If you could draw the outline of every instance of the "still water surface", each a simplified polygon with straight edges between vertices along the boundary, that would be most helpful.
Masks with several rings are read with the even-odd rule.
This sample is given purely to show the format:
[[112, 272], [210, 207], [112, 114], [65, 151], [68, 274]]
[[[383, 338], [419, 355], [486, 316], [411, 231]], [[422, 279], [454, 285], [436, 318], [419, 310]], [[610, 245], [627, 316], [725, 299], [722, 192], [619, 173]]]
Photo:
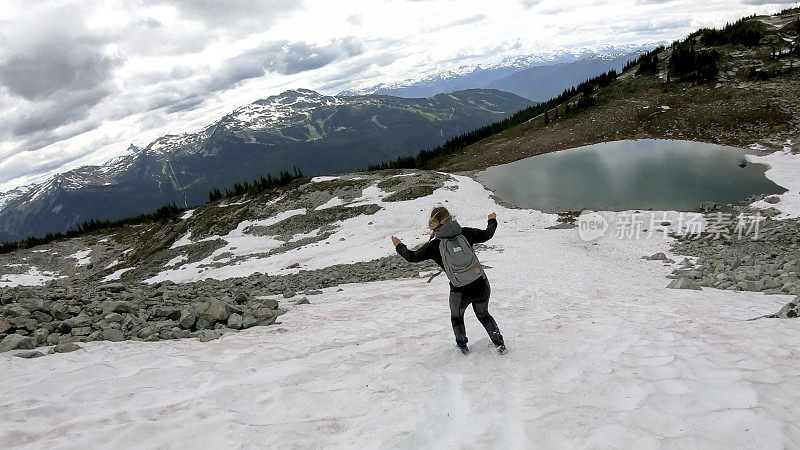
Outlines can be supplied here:
[[782, 193], [786, 190], [765, 177], [766, 165], [749, 163], [743, 168], [738, 164], [750, 150], [689, 141], [647, 139], [608, 142], [535, 156], [503, 165], [491, 167], [477, 174], [477, 178], [503, 200], [518, 206], [546, 211], [611, 210], [643, 209], [693, 211], [698, 209], [700, 203], [708, 200], [723, 204], [740, 202], [755, 194]]

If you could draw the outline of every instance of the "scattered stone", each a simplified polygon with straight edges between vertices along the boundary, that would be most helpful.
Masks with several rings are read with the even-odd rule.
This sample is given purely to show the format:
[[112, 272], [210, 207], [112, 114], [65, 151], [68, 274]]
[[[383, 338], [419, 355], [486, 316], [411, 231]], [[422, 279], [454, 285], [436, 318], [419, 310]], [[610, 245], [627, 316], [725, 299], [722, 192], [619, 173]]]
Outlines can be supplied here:
[[10, 334], [3, 339], [0, 343], [0, 352], [4, 352], [12, 350], [23, 349], [31, 349], [35, 348], [35, 344], [32, 338], [27, 336], [23, 336], [19, 334]]
[[126, 290], [126, 288], [124, 284], [119, 282], [116, 282], [112, 283], [108, 283], [100, 287], [101, 290], [106, 290], [111, 292], [116, 293], [122, 292]]
[[135, 309], [131, 303], [127, 301], [108, 301], [103, 303], [102, 307], [104, 313], [109, 313], [113, 312], [120, 313], [134, 313]]
[[200, 308], [198, 313], [195, 325], [197, 329], [212, 328], [215, 323], [227, 320], [230, 314], [222, 301], [218, 300], [211, 300]]
[[64, 342], [56, 345], [53, 349], [55, 353], [64, 353], [73, 352], [81, 349], [80, 345], [70, 342]]
[[300, 268], [300, 264], [298, 263], [294, 263], [290, 265], [285, 268], [288, 269]]
[[12, 328], [12, 324], [5, 318], [1, 316], [0, 317], [0, 333], [4, 333]]
[[243, 324], [243, 318], [240, 314], [236, 313], [232, 313], [229, 317], [227, 321], [227, 326], [232, 329], [236, 329], [237, 330], [242, 328]]
[[674, 289], [683, 289], [700, 290], [702, 289], [698, 284], [686, 277], [682, 277], [677, 279], [672, 280], [667, 286], [667, 288]]
[[711, 201], [705, 201], [700, 203], [699, 208], [701, 211], [706, 213], [714, 211], [718, 206], [715, 202]]
[[280, 306], [277, 300], [270, 298], [265, 299], [261, 300], [261, 306], [272, 309], [276, 309]]
[[765, 202], [771, 204], [776, 204], [780, 202], [780, 197], [776, 196], [771, 196], [764, 199]]
[[197, 333], [197, 337], [200, 342], [208, 342], [217, 339], [222, 336], [222, 332], [218, 330], [202, 330]]
[[87, 336], [91, 334], [92, 332], [92, 328], [87, 326], [88, 327], [76, 327], [71, 329], [71, 334], [74, 336]]
[[124, 318], [121, 314], [116, 313], [112, 313], [107, 315], [104, 317], [104, 320], [110, 323], [116, 323], [121, 322], [125, 319]]
[[297, 305], [310, 304], [310, 302], [307, 297], [304, 297], [302, 298], [296, 302]]
[[295, 296], [296, 294], [296, 292], [291, 290], [288, 290], [283, 293], [283, 298], [287, 298], [287, 299]]
[[792, 301], [783, 306], [779, 312], [774, 317], [781, 318], [795, 318], [800, 317], [800, 297], [797, 297]]
[[178, 321], [179, 325], [184, 329], [188, 329], [192, 328], [195, 324], [197, 317], [197, 312], [192, 308], [185, 308], [181, 313], [181, 315]]
[[234, 300], [237, 304], [241, 304], [245, 303], [250, 300], [249, 299], [248, 295], [244, 293], [238, 293], [234, 299]]
[[31, 359], [40, 357], [45, 356], [45, 354], [39, 351], [25, 351], [27, 352], [22, 352], [14, 354], [14, 356], [21, 358], [27, 359]]
[[101, 336], [103, 340], [115, 342], [123, 341], [125, 339], [123, 333], [117, 330], [113, 329], [106, 329], [101, 332]]
[[181, 316], [181, 309], [177, 307], [169, 306], [162, 306], [155, 306], [152, 311], [152, 316], [155, 318], [165, 318], [173, 320], [178, 320]]

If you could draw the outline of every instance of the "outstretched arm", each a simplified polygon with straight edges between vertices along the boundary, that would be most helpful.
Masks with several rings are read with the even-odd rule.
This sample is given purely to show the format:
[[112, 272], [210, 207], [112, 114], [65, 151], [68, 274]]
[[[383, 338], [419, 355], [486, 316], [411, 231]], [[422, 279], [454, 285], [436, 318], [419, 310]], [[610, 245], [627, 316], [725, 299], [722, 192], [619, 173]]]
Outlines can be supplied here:
[[482, 243], [487, 241], [493, 237], [493, 236], [497, 227], [496, 213], [493, 213], [488, 215], [488, 221], [487, 228], [483, 230], [472, 228], [464, 228], [462, 231], [463, 234], [471, 244]]
[[392, 235], [392, 242], [394, 243], [397, 253], [409, 262], [418, 262], [430, 259], [430, 248], [431, 241], [430, 241], [414, 251], [408, 249], [399, 239]]

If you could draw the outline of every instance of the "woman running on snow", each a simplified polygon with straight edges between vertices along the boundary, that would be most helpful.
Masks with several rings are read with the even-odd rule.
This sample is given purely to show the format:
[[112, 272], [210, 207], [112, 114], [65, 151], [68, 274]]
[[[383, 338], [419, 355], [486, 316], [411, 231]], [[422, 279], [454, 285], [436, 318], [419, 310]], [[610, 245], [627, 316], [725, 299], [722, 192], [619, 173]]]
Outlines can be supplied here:
[[426, 260], [433, 260], [444, 270], [450, 280], [450, 292], [449, 303], [451, 314], [451, 321], [457, 345], [464, 354], [469, 354], [463, 316], [467, 307], [471, 303], [476, 316], [486, 330], [499, 353], [505, 354], [506, 350], [502, 336], [495, 321], [488, 311], [488, 303], [490, 295], [490, 286], [482, 267], [475, 256], [472, 245], [490, 240], [497, 228], [496, 213], [488, 215], [488, 225], [486, 230], [462, 227], [453, 219], [445, 207], [437, 207], [432, 210], [428, 226], [432, 230], [430, 241], [412, 252], [395, 236], [390, 237], [398, 253], [409, 262], [418, 262]]

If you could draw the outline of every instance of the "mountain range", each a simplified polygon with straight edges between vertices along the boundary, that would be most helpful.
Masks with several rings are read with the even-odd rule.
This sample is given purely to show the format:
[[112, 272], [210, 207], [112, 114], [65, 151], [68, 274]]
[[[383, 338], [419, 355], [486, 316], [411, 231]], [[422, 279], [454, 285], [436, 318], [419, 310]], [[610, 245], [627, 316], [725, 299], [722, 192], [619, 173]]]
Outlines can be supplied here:
[[516, 95], [496, 90], [467, 90], [425, 98], [409, 99], [382, 95], [326, 96], [306, 88], [284, 92], [241, 107], [197, 132], [163, 136], [141, 149], [131, 145], [127, 154], [103, 165], [82, 167], [55, 176], [43, 183], [0, 195], [0, 241], [17, 240], [28, 236], [61, 231], [94, 219], [114, 220], [150, 211], [172, 201], [183, 208], [205, 202], [213, 187], [225, 189], [235, 182], [251, 180], [297, 167], [306, 175], [326, 174], [358, 170], [372, 164], [435, 146], [452, 137], [496, 121], [533, 103]]
[[432, 96], [437, 94], [465, 89], [484, 88], [501, 90], [513, 93], [537, 102], [548, 100], [562, 91], [588, 79], [613, 69], [619, 71], [628, 61], [637, 59], [640, 54], [660, 44], [654, 43], [619, 47], [603, 47], [591, 50], [562, 51], [545, 55], [528, 55], [507, 59], [497, 64], [485, 65], [464, 66], [458, 69], [417, 77], [394, 83], [384, 84], [353, 90], [343, 91], [342, 95], [380, 94], [411, 98]]

